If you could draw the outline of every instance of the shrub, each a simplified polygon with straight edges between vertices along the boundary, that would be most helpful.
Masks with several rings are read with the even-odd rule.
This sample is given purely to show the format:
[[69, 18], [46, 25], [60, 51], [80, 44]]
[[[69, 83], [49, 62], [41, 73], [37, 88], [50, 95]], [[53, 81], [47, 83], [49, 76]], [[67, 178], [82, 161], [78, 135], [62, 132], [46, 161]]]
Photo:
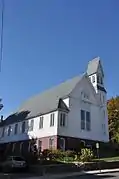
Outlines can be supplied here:
[[65, 156], [75, 158], [76, 153], [73, 151], [68, 150], [64, 152], [64, 154]]
[[48, 158], [50, 154], [50, 150], [49, 149], [45, 149], [44, 151], [43, 149], [42, 156], [45, 160], [46, 159]]
[[68, 150], [64, 152], [64, 159], [67, 161], [74, 161], [76, 157], [76, 153], [73, 151]]
[[49, 149], [45, 149], [42, 153], [44, 159], [50, 158], [48, 159], [53, 160], [59, 160], [57, 159], [62, 160], [64, 156], [64, 153], [60, 150]]
[[93, 152], [91, 149], [85, 148], [83, 149], [81, 149], [80, 161], [81, 160], [83, 162], [87, 162], [91, 161], [93, 157], [94, 157]]

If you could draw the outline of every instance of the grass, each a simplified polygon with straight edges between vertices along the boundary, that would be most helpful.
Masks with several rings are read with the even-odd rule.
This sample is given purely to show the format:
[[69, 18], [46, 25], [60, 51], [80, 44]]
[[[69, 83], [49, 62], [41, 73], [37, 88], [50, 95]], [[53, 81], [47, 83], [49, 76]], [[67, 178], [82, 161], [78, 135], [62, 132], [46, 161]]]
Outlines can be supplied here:
[[[100, 161], [106, 161], [104, 162], [113, 161], [119, 161], [119, 156], [115, 156], [117, 157], [112, 157], [104, 158], [100, 158]], [[94, 159], [94, 161], [98, 160], [99, 159]]]

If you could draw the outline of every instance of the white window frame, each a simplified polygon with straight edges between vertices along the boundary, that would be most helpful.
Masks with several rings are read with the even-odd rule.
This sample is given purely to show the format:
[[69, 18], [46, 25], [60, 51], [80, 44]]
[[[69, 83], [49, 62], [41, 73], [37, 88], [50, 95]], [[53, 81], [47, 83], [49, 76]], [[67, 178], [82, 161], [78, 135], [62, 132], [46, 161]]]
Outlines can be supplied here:
[[66, 113], [62, 112], [60, 114], [60, 122], [59, 120], [60, 124], [60, 127], [65, 127], [66, 125]]
[[7, 135], [10, 136], [11, 134], [11, 129], [12, 129], [11, 125], [9, 126], [8, 127], [8, 131]]
[[86, 142], [83, 140], [81, 140], [81, 144], [82, 142], [84, 147], [86, 146]]
[[5, 127], [3, 127], [2, 132], [2, 137], [4, 137], [5, 133]]
[[[23, 121], [21, 126], [21, 131], [22, 131], [22, 133], [25, 133], [26, 130], [26, 121]], [[24, 125], [24, 128], [23, 128], [23, 125]], [[23, 129], [25, 129], [23, 130]]]
[[59, 141], [59, 143], [61, 150], [65, 151], [66, 143], [65, 138], [61, 137], [62, 138], [58, 139], [63, 141], [63, 146], [62, 148]]
[[[85, 111], [85, 115], [86, 123], [86, 129], [87, 131], [91, 131], [91, 116], [89, 111]], [[89, 119], [87, 119], [87, 114], [89, 114]], [[89, 121], [88, 122], [88, 120], [89, 120]]]
[[39, 129], [43, 129], [44, 117], [42, 116], [40, 116], [39, 125]]
[[[54, 147], [54, 143], [55, 141], [53, 137], [49, 138], [49, 149], [53, 149]], [[50, 143], [51, 141], [52, 143], [53, 144]]]
[[[81, 108], [80, 114], [81, 112], [80, 118], [81, 116], [81, 121], [80, 126], [81, 124], [81, 129], [83, 132], [83, 130], [87, 131], [91, 131], [91, 115], [90, 111], [86, 111], [82, 109]], [[89, 122], [87, 118], [87, 117], [87, 113], [89, 113]], [[89, 125], [89, 128], [86, 127]], [[82, 114], [83, 114], [83, 115], [82, 116]], [[83, 117], [83, 118], [82, 119], [82, 117]]]
[[95, 76], [92, 76], [92, 83], [95, 83]]
[[50, 127], [53, 127], [55, 122], [55, 114], [53, 113], [51, 114], [50, 115]]
[[[81, 108], [81, 130], [85, 130], [86, 126], [85, 125], [85, 110], [82, 110]], [[83, 118], [84, 117], [83, 119], [82, 117], [82, 111], [84, 114]]]
[[[18, 123], [16, 123], [14, 127], [14, 135], [17, 135], [18, 131]], [[17, 127], [16, 128], [16, 126], [17, 126]]]
[[[33, 131], [34, 127], [34, 119], [32, 119], [28, 122], [30, 122], [29, 129], [29, 131]], [[33, 123], [32, 124], [32, 122], [33, 122]]]

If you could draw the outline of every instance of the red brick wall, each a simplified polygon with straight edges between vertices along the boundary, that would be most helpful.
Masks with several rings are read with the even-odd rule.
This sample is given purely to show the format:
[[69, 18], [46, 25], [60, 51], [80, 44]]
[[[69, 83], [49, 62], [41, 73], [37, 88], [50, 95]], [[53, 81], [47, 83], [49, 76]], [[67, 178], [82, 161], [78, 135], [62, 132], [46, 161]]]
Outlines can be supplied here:
[[53, 144], [54, 147], [52, 148], [57, 149], [57, 136], [52, 136], [48, 137], [45, 137], [37, 139], [40, 140], [42, 143], [41, 151], [43, 151], [45, 149], [49, 149], [49, 139], [52, 138], [54, 139], [54, 146]]

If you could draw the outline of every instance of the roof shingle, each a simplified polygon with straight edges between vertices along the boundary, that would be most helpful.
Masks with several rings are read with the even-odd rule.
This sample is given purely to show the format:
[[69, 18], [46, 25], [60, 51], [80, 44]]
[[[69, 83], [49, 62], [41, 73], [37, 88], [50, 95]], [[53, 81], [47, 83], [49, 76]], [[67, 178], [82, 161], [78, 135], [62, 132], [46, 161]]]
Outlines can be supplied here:
[[93, 60], [89, 61], [87, 70], [87, 74], [90, 75], [91, 75], [97, 72], [100, 61], [100, 58], [98, 57], [94, 58]]
[[29, 118], [47, 113], [53, 110], [57, 109], [59, 101], [59, 99], [67, 97], [72, 91], [75, 87], [77, 83], [81, 80], [84, 74], [80, 76], [75, 77], [64, 82], [57, 86], [45, 91], [40, 94], [33, 97], [28, 100], [19, 108], [17, 112], [28, 111], [30, 111], [27, 117], [28, 118]]

